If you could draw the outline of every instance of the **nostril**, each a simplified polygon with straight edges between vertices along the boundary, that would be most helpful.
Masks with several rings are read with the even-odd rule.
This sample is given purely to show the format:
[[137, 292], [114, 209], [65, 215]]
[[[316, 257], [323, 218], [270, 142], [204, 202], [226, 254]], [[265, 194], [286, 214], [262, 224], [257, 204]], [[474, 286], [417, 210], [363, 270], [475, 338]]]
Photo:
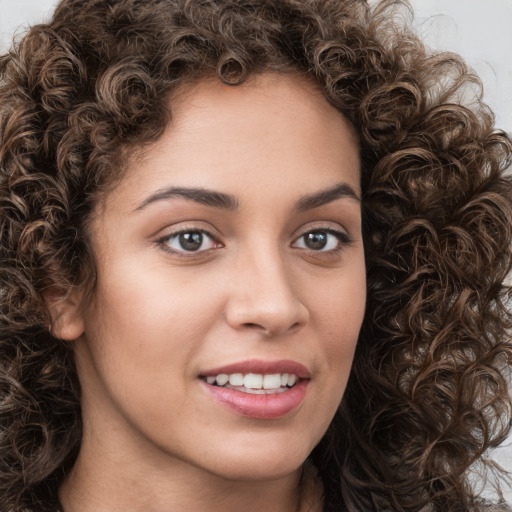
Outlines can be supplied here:
[[225, 317], [229, 325], [236, 330], [244, 330], [262, 335], [268, 338], [300, 330], [308, 322], [309, 314], [307, 309], [293, 293], [279, 294], [277, 292], [272, 294], [254, 293], [249, 297], [241, 297], [237, 294], [233, 294], [226, 307]]
[[290, 327], [290, 331], [294, 331], [300, 328], [301, 327], [301, 323], [300, 322], [296, 322]]
[[243, 324], [243, 327], [248, 330], [255, 331], [259, 332], [263, 337], [269, 338], [275, 335], [274, 329], [265, 326], [258, 323], [252, 322], [247, 322]]
[[[271, 337], [277, 334], [282, 330], [278, 329], [274, 329], [271, 327], [266, 327], [258, 323], [251, 322], [247, 322], [242, 324], [244, 328], [251, 330], [261, 331], [266, 337]], [[290, 332], [294, 332], [302, 327], [300, 322], [296, 322], [292, 324], [288, 330]]]
[[243, 324], [244, 327], [254, 330], [254, 329], [263, 330], [267, 331], [266, 330], [262, 325], [255, 323], [248, 322]]

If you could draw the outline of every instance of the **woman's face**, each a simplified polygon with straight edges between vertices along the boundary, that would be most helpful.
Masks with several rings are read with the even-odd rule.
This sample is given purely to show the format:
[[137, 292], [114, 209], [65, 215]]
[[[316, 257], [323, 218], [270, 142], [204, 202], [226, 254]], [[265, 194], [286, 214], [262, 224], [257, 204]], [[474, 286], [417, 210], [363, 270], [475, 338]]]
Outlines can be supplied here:
[[229, 87], [211, 79], [180, 93], [172, 100], [172, 121], [160, 140], [131, 161], [124, 179], [98, 208], [91, 224], [90, 238], [97, 265], [97, 285], [92, 298], [80, 306], [79, 315], [85, 332], [74, 344], [83, 394], [84, 439], [82, 450], [100, 451], [103, 457], [167, 469], [179, 465], [237, 480], [277, 478], [295, 471], [323, 436], [343, 396], [365, 307], [365, 272], [361, 227], [358, 146], [347, 123], [314, 86], [293, 75], [262, 75], [241, 86]]

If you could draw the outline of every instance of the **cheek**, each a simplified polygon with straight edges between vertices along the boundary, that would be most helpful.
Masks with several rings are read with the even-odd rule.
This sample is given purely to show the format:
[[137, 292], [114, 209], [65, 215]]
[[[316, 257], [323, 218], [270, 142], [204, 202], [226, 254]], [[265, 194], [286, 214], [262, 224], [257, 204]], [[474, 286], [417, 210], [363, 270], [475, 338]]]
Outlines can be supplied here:
[[335, 284], [331, 284], [325, 293], [318, 293], [314, 300], [316, 314], [312, 315], [315, 320], [315, 328], [320, 332], [324, 353], [327, 360], [327, 366], [332, 372], [335, 379], [339, 379], [344, 387], [352, 364], [354, 353], [365, 312], [366, 294], [366, 279], [364, 265], [357, 265], [352, 273], [347, 273], [343, 279], [336, 280]]
[[311, 416], [316, 418], [312, 448], [319, 442], [332, 420], [342, 400], [350, 373], [356, 346], [365, 311], [366, 290], [365, 267], [361, 267], [347, 279], [334, 279], [335, 285], [325, 287], [320, 294], [318, 287], [310, 297], [314, 306], [311, 317], [311, 329], [318, 335], [319, 343], [318, 349], [319, 360], [317, 378], [314, 383], [315, 399]]
[[97, 290], [91, 324], [95, 321], [93, 316], [99, 316], [105, 319], [110, 331], [118, 337], [119, 333], [128, 334], [138, 332], [146, 333], [140, 343], [162, 340], [168, 344], [175, 336], [175, 332], [184, 335], [204, 329], [216, 312], [214, 291], [192, 275], [186, 273], [170, 272], [168, 268], [157, 266], [147, 268], [142, 272], [134, 273], [130, 276], [120, 265], [115, 272], [109, 273], [108, 280], [104, 278], [102, 288]]
[[87, 384], [89, 394], [106, 406], [102, 409], [129, 418], [143, 431], [149, 427], [164, 430], [171, 422], [174, 411], [183, 409], [186, 402], [189, 384], [195, 377], [193, 362], [212, 324], [217, 318], [212, 295], [198, 293], [193, 287], [181, 285], [177, 288], [175, 278], [172, 285], [161, 274], [159, 279], [153, 278], [149, 268], [142, 278], [140, 273], [122, 281], [120, 273], [109, 273], [109, 280], [103, 279], [96, 291], [94, 302], [86, 314], [86, 336], [81, 347], [77, 351], [77, 361], [81, 380]]
[[169, 379], [169, 375], [182, 375], [191, 370], [189, 363], [200, 348], [206, 335], [220, 316], [212, 287], [198, 287], [193, 280], [181, 280], [176, 276], [166, 277], [167, 273], [158, 268], [146, 267], [144, 272], [129, 272], [125, 265], [120, 264], [109, 272], [104, 272], [95, 293], [94, 300], [86, 314], [86, 334], [88, 350], [103, 379], [111, 386], [144, 389], [156, 389], [160, 378]]

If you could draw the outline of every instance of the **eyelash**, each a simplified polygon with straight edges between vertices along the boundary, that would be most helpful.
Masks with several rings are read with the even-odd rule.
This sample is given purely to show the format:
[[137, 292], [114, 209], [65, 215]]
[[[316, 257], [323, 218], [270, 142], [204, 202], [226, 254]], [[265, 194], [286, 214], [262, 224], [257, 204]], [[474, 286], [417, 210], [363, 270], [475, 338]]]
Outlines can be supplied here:
[[[181, 257], [190, 257], [214, 249], [224, 247], [213, 234], [207, 230], [200, 228], [189, 227], [191, 228], [184, 228], [160, 238], [156, 242], [163, 250], [171, 254]], [[337, 247], [326, 250], [321, 249], [317, 250], [304, 247], [296, 247], [296, 248], [307, 251], [318, 256], [321, 254], [324, 257], [330, 254], [337, 254], [352, 243], [352, 238], [346, 232], [331, 228], [320, 227], [310, 229], [302, 234], [292, 242], [292, 247], [309, 234], [318, 233], [325, 233], [335, 237], [338, 242]], [[186, 235], [188, 234], [198, 234], [202, 235], [201, 245], [203, 245], [205, 235], [216, 247], [205, 249], [192, 250], [180, 249], [174, 249], [170, 247], [170, 241], [179, 240], [180, 235]]]
[[[171, 254], [181, 257], [190, 257], [205, 252], [214, 248], [222, 247], [222, 245], [212, 233], [205, 229], [192, 227], [180, 229], [180, 230], [169, 234], [157, 240], [157, 244], [160, 245], [163, 250]], [[195, 250], [185, 250], [187, 249], [177, 250], [170, 247], [169, 242], [175, 240], [179, 240], [179, 236], [188, 234], [201, 234], [203, 237], [202, 244], [205, 236], [211, 240], [217, 247], [212, 247], [211, 249]]]
[[307, 235], [315, 233], [322, 233], [333, 236], [337, 239], [337, 246], [334, 248], [326, 250], [321, 249], [317, 250], [304, 247], [300, 247], [300, 248], [308, 251], [318, 256], [320, 255], [325, 256], [337, 254], [352, 243], [352, 239], [346, 232], [332, 228], [316, 227], [305, 232], [294, 241], [294, 244], [297, 244], [299, 240], [304, 240]]

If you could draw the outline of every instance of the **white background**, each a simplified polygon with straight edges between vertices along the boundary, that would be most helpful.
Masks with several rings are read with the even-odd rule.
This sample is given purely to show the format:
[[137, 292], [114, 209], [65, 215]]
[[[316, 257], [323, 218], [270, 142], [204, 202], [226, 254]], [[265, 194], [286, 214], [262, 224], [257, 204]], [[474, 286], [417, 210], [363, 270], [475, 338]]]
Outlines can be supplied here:
[[[484, 98], [496, 112], [496, 126], [512, 133], [512, 0], [410, 0], [416, 14], [416, 25], [428, 46], [444, 50], [454, 51], [461, 54], [483, 79], [485, 90]], [[27, 24], [37, 23], [49, 17], [57, 0], [0, 0], [0, 54], [4, 51], [15, 33], [20, 35]], [[507, 446], [495, 451], [495, 459], [502, 465], [512, 472], [512, 439]], [[512, 503], [512, 489], [507, 489], [506, 494], [508, 502]]]

